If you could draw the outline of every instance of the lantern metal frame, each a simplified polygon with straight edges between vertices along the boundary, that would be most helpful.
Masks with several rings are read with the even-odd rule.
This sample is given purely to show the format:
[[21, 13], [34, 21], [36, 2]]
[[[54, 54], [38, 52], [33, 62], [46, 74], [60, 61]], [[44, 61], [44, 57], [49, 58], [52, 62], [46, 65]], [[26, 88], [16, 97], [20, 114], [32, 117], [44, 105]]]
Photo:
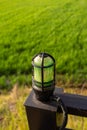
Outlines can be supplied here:
[[[50, 54], [46, 53], [42, 52], [44, 53], [39, 53], [33, 57], [32, 62], [33, 69], [32, 72], [32, 79], [33, 89], [34, 89], [37, 96], [37, 97], [41, 97], [41, 99], [48, 99], [49, 96], [52, 95], [53, 92], [55, 87], [55, 60]], [[47, 68], [52, 67], [53, 65], [53, 69], [54, 73], [53, 76], [53, 80], [48, 82], [44, 82], [44, 68]], [[41, 70], [41, 82], [36, 81], [34, 78], [34, 67], [42, 69]], [[53, 64], [46, 66], [44, 66], [44, 58], [47, 58], [45, 57], [49, 57], [53, 60]], [[34, 63], [34, 59], [38, 56], [42, 57], [42, 62], [41, 66], [35, 65]], [[51, 85], [45, 86], [43, 85], [46, 84], [50, 84], [48, 83], [53, 83]], [[37, 83], [41, 84], [41, 86], [36, 85]]]

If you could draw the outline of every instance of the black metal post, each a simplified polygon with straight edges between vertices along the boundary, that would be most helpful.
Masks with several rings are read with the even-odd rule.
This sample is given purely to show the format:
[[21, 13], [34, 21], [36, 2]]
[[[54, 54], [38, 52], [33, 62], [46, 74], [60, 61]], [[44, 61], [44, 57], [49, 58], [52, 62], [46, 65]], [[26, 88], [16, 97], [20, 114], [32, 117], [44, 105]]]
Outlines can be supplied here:
[[[30, 130], [59, 130], [59, 129], [56, 124], [56, 117], [57, 107], [58, 107], [56, 102], [55, 102], [51, 100], [51, 101], [49, 100], [45, 102], [40, 102], [42, 101], [37, 100], [37, 98], [35, 98], [35, 94], [33, 90], [32, 90], [30, 94], [25, 102], [25, 104], [24, 104], [26, 109], [27, 117]], [[60, 88], [56, 88], [54, 93], [58, 95], [59, 95], [60, 92], [62, 95], [62, 89], [63, 91], [62, 87], [60, 90]], [[67, 128], [67, 129], [64, 130], [71, 130]]]

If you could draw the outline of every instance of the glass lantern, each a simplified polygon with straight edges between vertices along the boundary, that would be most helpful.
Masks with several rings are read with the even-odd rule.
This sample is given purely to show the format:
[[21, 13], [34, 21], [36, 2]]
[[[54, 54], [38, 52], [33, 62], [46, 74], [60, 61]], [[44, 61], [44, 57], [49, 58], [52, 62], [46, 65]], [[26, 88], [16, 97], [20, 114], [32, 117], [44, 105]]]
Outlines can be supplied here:
[[36, 94], [37, 98], [42, 99], [48, 99], [51, 94], [52, 96], [53, 90], [54, 92], [55, 80], [55, 62], [54, 58], [50, 55], [46, 53], [41, 53], [37, 54], [32, 60], [33, 72], [32, 82], [33, 84], [33, 88]]

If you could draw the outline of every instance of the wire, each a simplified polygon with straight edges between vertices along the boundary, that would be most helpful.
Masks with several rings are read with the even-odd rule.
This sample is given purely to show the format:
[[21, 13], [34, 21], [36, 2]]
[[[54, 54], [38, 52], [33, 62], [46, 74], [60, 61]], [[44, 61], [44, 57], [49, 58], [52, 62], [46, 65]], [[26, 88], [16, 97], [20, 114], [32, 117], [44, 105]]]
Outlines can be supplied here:
[[[61, 98], [56, 96], [52, 96], [51, 99], [52, 100], [57, 102], [58, 107], [61, 107], [62, 111], [64, 116], [62, 125], [59, 127], [59, 130], [64, 130], [64, 129], [66, 126], [68, 119], [68, 114], [67, 109], [65, 105], [61, 99]], [[58, 111], [58, 108], [57, 109]]]

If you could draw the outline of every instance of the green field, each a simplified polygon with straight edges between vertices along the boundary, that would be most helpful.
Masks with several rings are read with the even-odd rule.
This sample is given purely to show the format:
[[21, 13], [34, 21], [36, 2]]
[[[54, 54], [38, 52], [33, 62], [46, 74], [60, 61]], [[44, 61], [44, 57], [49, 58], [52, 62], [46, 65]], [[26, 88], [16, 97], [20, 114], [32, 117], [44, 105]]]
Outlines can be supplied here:
[[[56, 61], [56, 68], [57, 74], [62, 75], [68, 75], [72, 80], [72, 77], [78, 78], [83, 81], [87, 81], [87, 26], [87, 1], [85, 0], [60, 0], [62, 1], [56, 0], [33, 0], [35, 1], [29, 0], [0, 0], [0, 87], [1, 89], [7, 87], [5, 86], [10, 86], [17, 81], [20, 80], [20, 84], [22, 82], [30, 83], [30, 78], [28, 75], [26, 79], [26, 73], [27, 75], [31, 74], [31, 61], [33, 56], [38, 53], [44, 51], [49, 53], [54, 56], [54, 57]], [[21, 79], [19, 78], [21, 75]]]

